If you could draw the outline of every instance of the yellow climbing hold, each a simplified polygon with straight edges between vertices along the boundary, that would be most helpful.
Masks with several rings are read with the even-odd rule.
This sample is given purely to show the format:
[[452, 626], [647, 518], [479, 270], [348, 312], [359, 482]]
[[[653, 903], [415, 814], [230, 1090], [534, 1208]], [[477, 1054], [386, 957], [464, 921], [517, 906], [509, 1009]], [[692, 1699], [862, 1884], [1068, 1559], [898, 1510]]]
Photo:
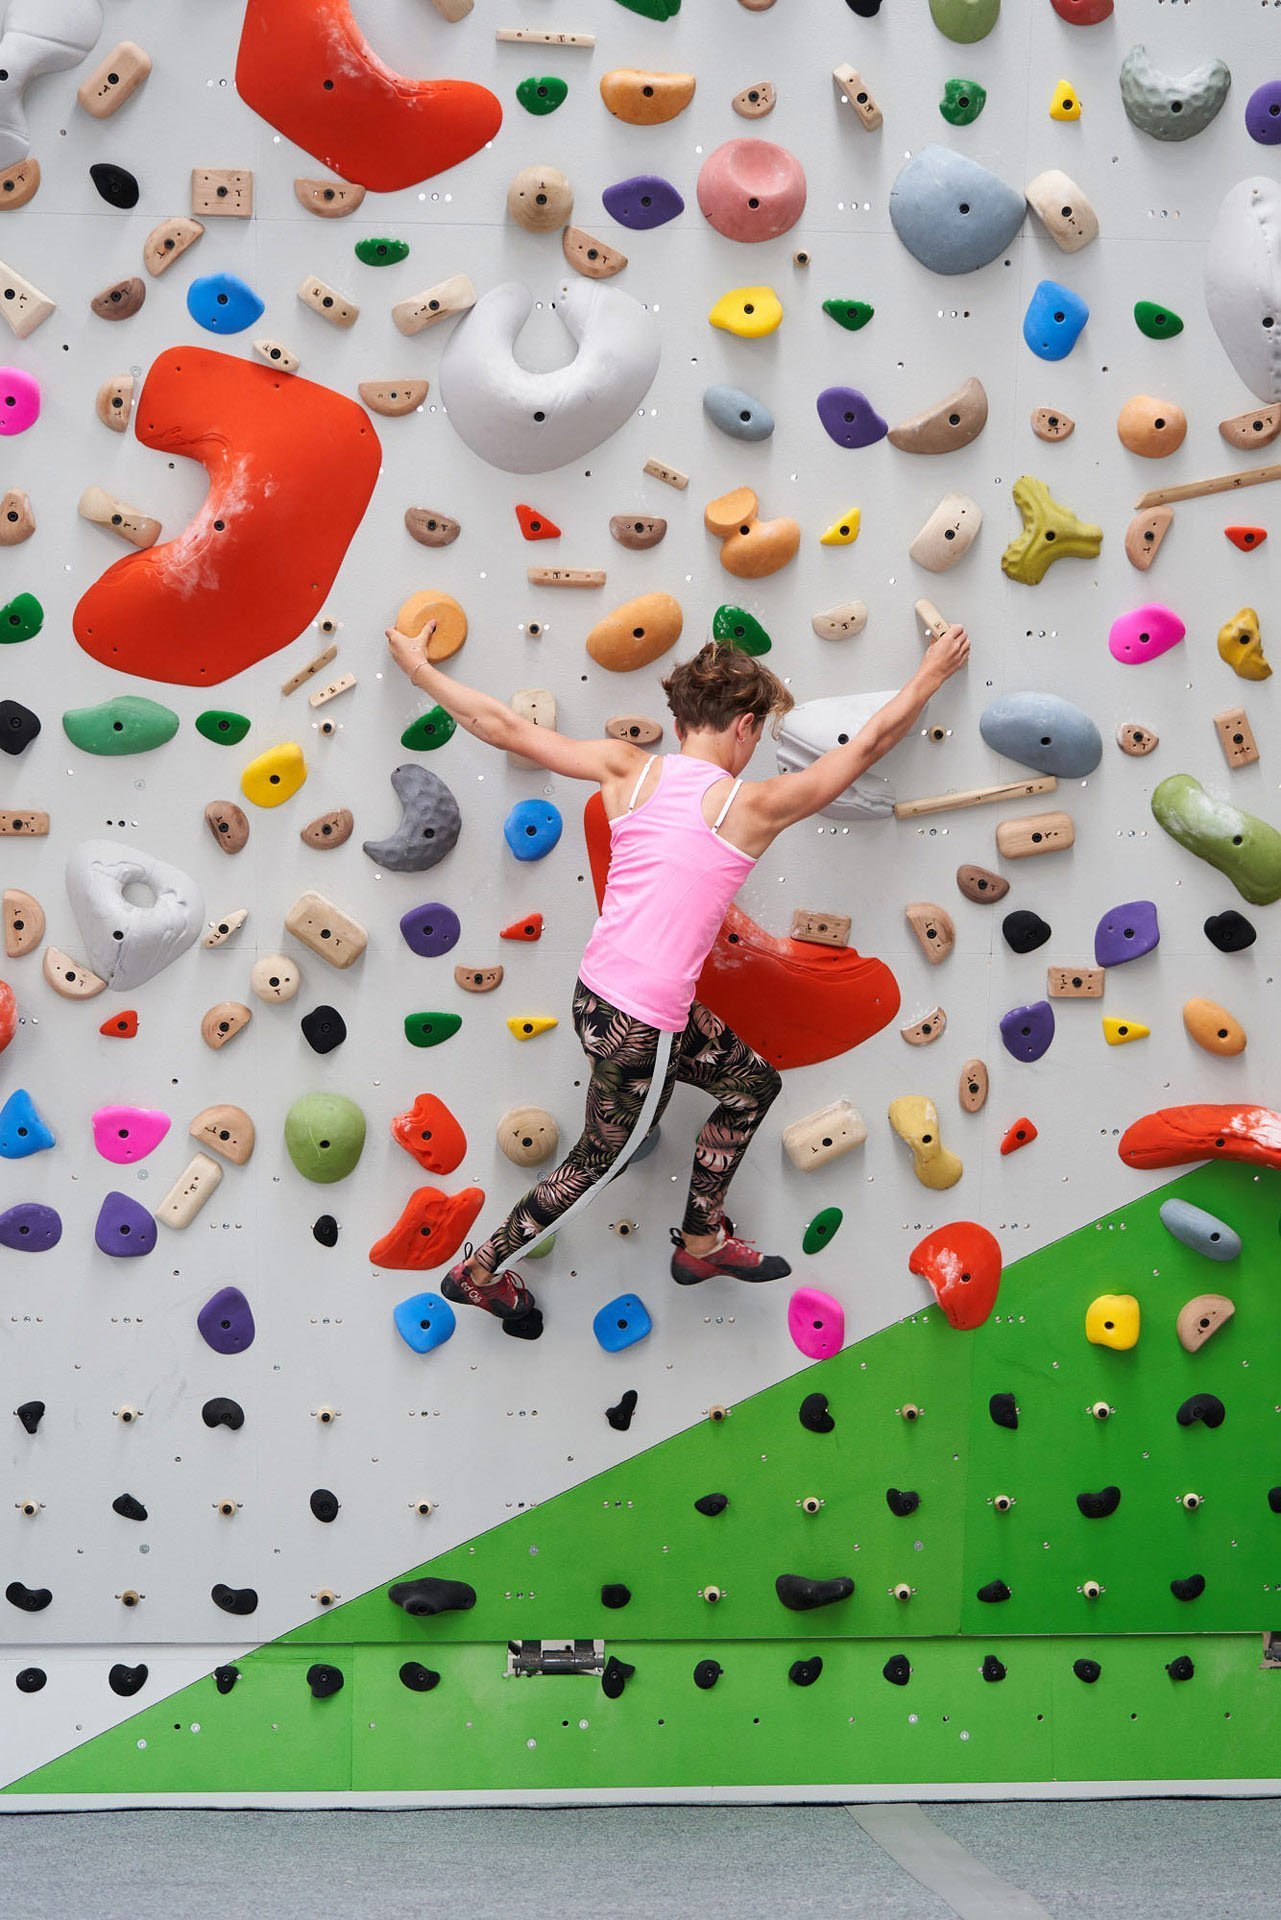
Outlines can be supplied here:
[[307, 768], [301, 747], [295, 742], [286, 742], [270, 748], [250, 762], [241, 773], [241, 789], [247, 799], [264, 808], [274, 807], [284, 802], [300, 789], [307, 777]]
[[959, 1156], [942, 1147], [937, 1109], [931, 1100], [923, 1096], [903, 1096], [891, 1101], [888, 1110], [888, 1118], [893, 1129], [912, 1151], [915, 1175], [925, 1187], [938, 1191], [948, 1189], [961, 1179], [964, 1168]]
[[1103, 536], [1101, 527], [1081, 521], [1072, 511], [1053, 499], [1045, 483], [1030, 475], [1023, 475], [1012, 486], [1012, 495], [1023, 522], [1022, 533], [1008, 545], [1001, 559], [1002, 571], [1011, 578], [1030, 585], [1040, 583], [1052, 562], [1067, 557], [1093, 558], [1099, 554]]
[[1097, 1297], [1088, 1307], [1085, 1318], [1085, 1331], [1088, 1342], [1120, 1351], [1130, 1350], [1138, 1343], [1140, 1330], [1140, 1306], [1135, 1296], [1107, 1294]]
[[514, 1016], [507, 1019], [508, 1029], [516, 1039], [523, 1041], [553, 1029], [558, 1025], [557, 1018], [548, 1016]]
[[1079, 120], [1081, 116], [1081, 102], [1076, 90], [1068, 81], [1061, 79], [1055, 87], [1049, 110], [1050, 117], [1057, 121], [1072, 121]]
[[1136, 1021], [1124, 1020], [1109, 1016], [1104, 1016], [1102, 1021], [1104, 1037], [1109, 1046], [1119, 1046], [1150, 1036], [1150, 1029], [1145, 1025]]
[[843, 546], [852, 544], [857, 540], [860, 530], [860, 510], [856, 508], [831, 523], [820, 536], [820, 543], [826, 546]]
[[783, 317], [783, 306], [774, 290], [766, 286], [753, 286], [733, 289], [725, 294], [715, 303], [708, 316], [710, 325], [744, 338], [762, 338], [777, 329]]
[[1220, 656], [1239, 677], [1253, 681], [1260, 681], [1270, 677], [1272, 670], [1264, 655], [1258, 615], [1253, 608], [1245, 607], [1219, 630], [1217, 643]]

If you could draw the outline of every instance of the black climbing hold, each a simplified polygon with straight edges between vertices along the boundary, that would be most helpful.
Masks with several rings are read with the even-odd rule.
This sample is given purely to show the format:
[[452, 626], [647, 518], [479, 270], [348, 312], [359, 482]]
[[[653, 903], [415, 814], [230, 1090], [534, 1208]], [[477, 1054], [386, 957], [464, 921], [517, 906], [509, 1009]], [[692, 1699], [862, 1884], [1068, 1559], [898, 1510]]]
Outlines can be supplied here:
[[607, 1698], [614, 1699], [621, 1697], [625, 1686], [635, 1673], [635, 1667], [611, 1655], [607, 1662], [602, 1675], [601, 1683], [602, 1691]]
[[206, 1402], [202, 1408], [202, 1419], [205, 1425], [211, 1429], [218, 1426], [224, 1426], [230, 1430], [237, 1431], [244, 1425], [245, 1416], [242, 1408], [235, 1401], [225, 1397], [216, 1397]]
[[47, 1676], [43, 1669], [32, 1667], [20, 1670], [14, 1678], [17, 1689], [25, 1693], [34, 1693], [40, 1691], [47, 1683]]
[[1184, 1681], [1189, 1680], [1193, 1677], [1195, 1670], [1193, 1661], [1188, 1655], [1183, 1654], [1166, 1664], [1166, 1670], [1172, 1681]]
[[694, 1684], [702, 1690], [708, 1690], [714, 1687], [724, 1670], [714, 1658], [705, 1658], [696, 1664], [693, 1675]]
[[1217, 949], [1226, 953], [1233, 953], [1245, 950], [1253, 944], [1257, 937], [1256, 929], [1245, 916], [1232, 908], [1217, 915], [1212, 915], [1204, 921], [1203, 930], [1206, 936]]
[[1215, 1429], [1222, 1425], [1226, 1416], [1226, 1410], [1222, 1401], [1215, 1395], [1203, 1392], [1193, 1395], [1178, 1408], [1176, 1418], [1179, 1424], [1185, 1427], [1200, 1422], [1208, 1428]]
[[899, 1517], [906, 1517], [916, 1511], [920, 1504], [920, 1494], [913, 1490], [901, 1490], [891, 1486], [886, 1492], [886, 1501], [892, 1513]]
[[828, 1396], [822, 1392], [813, 1392], [806, 1397], [800, 1407], [798, 1416], [802, 1425], [808, 1430], [817, 1433], [828, 1433], [835, 1429], [835, 1421], [828, 1409]]
[[148, 1510], [133, 1496], [127, 1493], [119, 1496], [112, 1502], [113, 1511], [125, 1518], [136, 1521], [145, 1521], [148, 1517]]
[[399, 1677], [403, 1685], [410, 1690], [421, 1692], [429, 1692], [439, 1684], [441, 1676], [438, 1672], [427, 1668], [417, 1661], [407, 1661], [399, 1668]]
[[1025, 909], [1014, 911], [1006, 915], [1002, 923], [1002, 933], [1007, 944], [1016, 954], [1029, 954], [1044, 945], [1052, 936], [1052, 928], [1035, 912]]
[[976, 1592], [978, 1600], [985, 1603], [999, 1603], [1008, 1600], [1011, 1596], [1011, 1590], [1005, 1582], [998, 1578], [987, 1583]]
[[822, 1656], [813, 1656], [807, 1659], [801, 1659], [793, 1662], [788, 1671], [789, 1680], [799, 1686], [809, 1686], [815, 1683], [822, 1672], [823, 1666]]
[[622, 1609], [630, 1603], [632, 1596], [630, 1589], [624, 1583], [607, 1583], [602, 1585], [600, 1596], [602, 1605], [610, 1609]]
[[879, 12], [881, 0], [846, 0], [847, 6], [851, 12], [861, 18], [874, 18]]
[[981, 1677], [985, 1682], [994, 1683], [1003, 1681], [1007, 1674], [1007, 1669], [1005, 1665], [997, 1656], [990, 1654], [984, 1657], [981, 1670]]
[[619, 1431], [628, 1431], [638, 1403], [638, 1396], [635, 1390], [630, 1389], [625, 1391], [617, 1405], [606, 1409], [606, 1417], [611, 1427]]
[[330, 1214], [323, 1214], [317, 1218], [312, 1227], [313, 1238], [322, 1246], [332, 1247], [337, 1244], [339, 1233], [338, 1221]]
[[906, 1686], [910, 1680], [912, 1668], [906, 1655], [900, 1653], [891, 1656], [883, 1666], [882, 1671], [885, 1680], [897, 1686]]
[[51, 1590], [45, 1588], [32, 1590], [19, 1581], [14, 1581], [5, 1588], [6, 1599], [16, 1608], [31, 1613], [42, 1611], [50, 1605], [53, 1597]]
[[232, 1664], [224, 1664], [215, 1668], [213, 1675], [218, 1692], [223, 1695], [229, 1694], [240, 1677], [240, 1670]]
[[700, 1513], [707, 1516], [714, 1516], [723, 1512], [729, 1504], [729, 1499], [727, 1495], [718, 1492], [705, 1495], [695, 1500], [694, 1505], [696, 1510]]
[[1095, 1684], [1101, 1676], [1102, 1668], [1098, 1661], [1087, 1657], [1081, 1657], [1073, 1662], [1073, 1672], [1080, 1680], [1087, 1684]]
[[807, 1611], [847, 1599], [854, 1593], [855, 1584], [852, 1578], [843, 1576], [826, 1579], [815, 1579], [784, 1573], [776, 1578], [775, 1587], [779, 1600], [792, 1611]]
[[252, 1614], [258, 1607], [258, 1594], [253, 1588], [233, 1589], [224, 1583], [218, 1582], [211, 1588], [211, 1599], [222, 1610], [231, 1614], [242, 1616]]
[[1175, 1598], [1181, 1601], [1190, 1601], [1200, 1597], [1205, 1592], [1206, 1582], [1204, 1576], [1198, 1573], [1184, 1578], [1177, 1578], [1170, 1581], [1170, 1589]]
[[138, 1693], [148, 1679], [149, 1670], [145, 1663], [130, 1668], [122, 1663], [115, 1663], [110, 1669], [108, 1675], [108, 1683], [112, 1691], [118, 1695], [128, 1697]]
[[1018, 1428], [1019, 1418], [1015, 1395], [1010, 1392], [998, 1392], [991, 1395], [989, 1401], [989, 1414], [993, 1423], [1001, 1427], [1013, 1430]]
[[127, 210], [137, 205], [140, 192], [138, 181], [133, 174], [123, 167], [110, 163], [99, 162], [91, 165], [89, 170], [92, 181], [102, 199], [110, 205], [122, 210]]
[[340, 1503], [336, 1495], [329, 1489], [319, 1488], [312, 1492], [309, 1501], [310, 1510], [317, 1520], [329, 1524], [335, 1520], [340, 1509]]
[[1269, 1491], [1267, 1496], [1269, 1507], [1274, 1514], [1281, 1514], [1281, 1486], [1274, 1486]]
[[307, 1683], [313, 1697], [319, 1699], [331, 1697], [340, 1691], [345, 1684], [344, 1675], [340, 1669], [325, 1663], [314, 1663], [307, 1671]]
[[543, 1319], [541, 1310], [535, 1305], [524, 1314], [504, 1319], [501, 1324], [503, 1333], [511, 1337], [525, 1341], [534, 1341], [540, 1338], [543, 1331]]
[[17, 1408], [15, 1412], [28, 1434], [35, 1434], [46, 1409], [46, 1404], [42, 1401], [27, 1401]]
[[455, 1610], [469, 1610], [475, 1605], [476, 1595], [474, 1588], [466, 1583], [434, 1577], [424, 1577], [414, 1581], [397, 1583], [389, 1589], [389, 1599], [412, 1615], [432, 1615]]
[[347, 1037], [347, 1028], [342, 1016], [334, 1007], [322, 1003], [302, 1016], [300, 1022], [300, 1029], [309, 1046], [318, 1054], [325, 1055], [339, 1047]]
[[1121, 1490], [1112, 1484], [1096, 1492], [1084, 1492], [1076, 1495], [1076, 1503], [1083, 1516], [1090, 1518], [1108, 1517], [1116, 1512], [1121, 1500]]
[[18, 756], [34, 741], [41, 731], [41, 723], [37, 715], [19, 702], [7, 698], [0, 701], [0, 750], [11, 756]]

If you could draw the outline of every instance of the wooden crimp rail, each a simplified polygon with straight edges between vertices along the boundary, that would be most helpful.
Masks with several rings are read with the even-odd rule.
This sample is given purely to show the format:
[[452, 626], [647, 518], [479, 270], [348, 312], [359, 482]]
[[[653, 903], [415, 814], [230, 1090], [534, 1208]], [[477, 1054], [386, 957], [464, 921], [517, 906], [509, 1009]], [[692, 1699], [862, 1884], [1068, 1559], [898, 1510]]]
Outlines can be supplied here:
[[851, 928], [850, 915], [797, 908], [793, 913], [789, 936], [794, 940], [843, 948], [848, 946]]
[[680, 470], [655, 459], [645, 461], [643, 472], [678, 490], [685, 490], [689, 484], [689, 476]]
[[933, 603], [924, 597], [916, 601], [914, 610], [923, 638], [930, 642], [940, 639], [950, 624]]
[[604, 587], [607, 576], [604, 569], [580, 569], [553, 567], [528, 567], [527, 578], [530, 584], [542, 586], [590, 589]]
[[1147, 491], [1135, 503], [1137, 510], [1164, 505], [1213, 494], [1233, 491], [1281, 479], [1281, 462], [1262, 467], [1214, 476], [1205, 480], [1189, 482]]
[[592, 33], [546, 30], [523, 27], [497, 29], [495, 33], [496, 42], [502, 44], [531, 44], [550, 47], [571, 47], [591, 49], [595, 47], [596, 37]]
[[1055, 791], [1057, 787], [1057, 777], [1047, 774], [1022, 782], [979, 787], [959, 792], [894, 803], [895, 818], [906, 819], [934, 813], [956, 810], [1003, 800], [1020, 800]]
[[307, 664], [290, 675], [281, 685], [282, 695], [290, 695], [336, 658], [338, 650], [336, 644], [331, 644]]

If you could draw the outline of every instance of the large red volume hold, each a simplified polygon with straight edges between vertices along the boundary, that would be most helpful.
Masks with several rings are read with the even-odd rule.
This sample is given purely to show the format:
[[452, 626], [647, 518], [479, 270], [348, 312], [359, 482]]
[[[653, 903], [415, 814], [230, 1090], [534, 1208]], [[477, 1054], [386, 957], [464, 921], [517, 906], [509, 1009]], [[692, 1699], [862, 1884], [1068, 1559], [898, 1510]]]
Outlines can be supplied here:
[[176, 684], [213, 686], [289, 644], [316, 618], [371, 497], [382, 451], [367, 413], [353, 401], [319, 384], [215, 351], [186, 346], [166, 350], [153, 362], [135, 409], [136, 434], [143, 445], [200, 462], [209, 473], [209, 493], [200, 511], [176, 538], [120, 558], [84, 593], [74, 613], [74, 633], [85, 652], [115, 670]]
[[466, 1139], [461, 1125], [443, 1102], [433, 1094], [421, 1093], [415, 1099], [410, 1109], [393, 1117], [390, 1127], [393, 1138], [428, 1172], [446, 1176], [460, 1165], [466, 1153]]
[[0, 1052], [7, 1048], [15, 1033], [18, 1019], [16, 998], [7, 983], [0, 981]]
[[927, 1279], [951, 1327], [957, 1330], [974, 1330], [988, 1319], [996, 1302], [1002, 1270], [1002, 1255], [999, 1243], [991, 1232], [973, 1221], [955, 1221], [937, 1229], [919, 1242], [909, 1258], [909, 1270]]
[[[848, 949], [836, 949], [769, 935], [732, 902], [696, 986], [698, 999], [779, 1070], [819, 1063], [859, 1045], [893, 1020], [901, 1006], [897, 979], [884, 962]], [[609, 825], [599, 792], [586, 802], [584, 828], [598, 908], [603, 900], [610, 859]]]
[[1206, 1159], [1226, 1159], [1281, 1169], [1281, 1113], [1259, 1106], [1232, 1104], [1196, 1104], [1156, 1110], [1133, 1123], [1122, 1136], [1117, 1151], [1125, 1164], [1141, 1169], [1179, 1165]]
[[347, 180], [378, 192], [411, 186], [458, 164], [490, 142], [501, 126], [502, 108], [494, 93], [472, 81], [417, 79], [396, 73], [376, 55], [353, 18], [348, 0], [247, 0], [235, 76], [240, 97], [276, 129]]
[[485, 1200], [484, 1191], [470, 1186], [451, 1196], [431, 1186], [416, 1189], [395, 1224], [369, 1251], [370, 1264], [389, 1270], [420, 1270], [438, 1266], [450, 1259], [464, 1241]]

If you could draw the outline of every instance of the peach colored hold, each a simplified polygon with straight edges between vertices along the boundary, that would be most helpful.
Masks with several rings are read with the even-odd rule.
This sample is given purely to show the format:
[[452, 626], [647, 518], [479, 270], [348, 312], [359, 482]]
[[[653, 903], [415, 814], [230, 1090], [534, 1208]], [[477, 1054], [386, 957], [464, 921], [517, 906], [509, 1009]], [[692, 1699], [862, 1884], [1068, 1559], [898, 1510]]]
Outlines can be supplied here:
[[706, 219], [719, 233], [733, 240], [751, 243], [770, 240], [790, 230], [800, 218], [806, 203], [806, 177], [800, 162], [785, 148], [763, 139], [740, 137], [725, 142], [706, 157], [696, 182], [699, 206]]
[[1183, 443], [1187, 430], [1186, 412], [1174, 402], [1141, 394], [1132, 396], [1122, 407], [1117, 418], [1118, 437], [1127, 449], [1145, 458], [1162, 458], [1176, 451]]

